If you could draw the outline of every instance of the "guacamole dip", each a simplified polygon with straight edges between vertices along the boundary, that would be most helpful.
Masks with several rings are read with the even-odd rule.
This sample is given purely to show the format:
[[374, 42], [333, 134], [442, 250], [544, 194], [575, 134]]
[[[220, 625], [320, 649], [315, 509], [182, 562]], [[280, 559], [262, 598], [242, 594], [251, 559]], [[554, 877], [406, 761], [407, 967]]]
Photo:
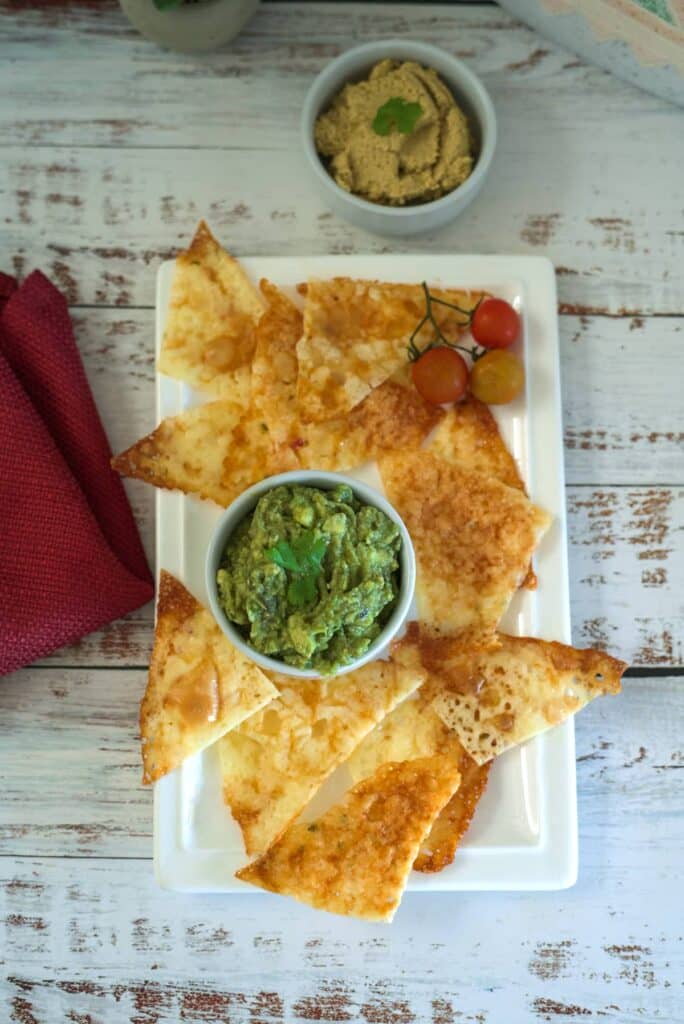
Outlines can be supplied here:
[[398, 594], [400, 535], [397, 525], [382, 511], [359, 501], [344, 483], [328, 491], [306, 486], [279, 486], [266, 493], [230, 537], [217, 574], [218, 597], [227, 617], [241, 629], [247, 642], [259, 652], [300, 668], [312, 668], [323, 675], [331, 674], [366, 652], [387, 621]]

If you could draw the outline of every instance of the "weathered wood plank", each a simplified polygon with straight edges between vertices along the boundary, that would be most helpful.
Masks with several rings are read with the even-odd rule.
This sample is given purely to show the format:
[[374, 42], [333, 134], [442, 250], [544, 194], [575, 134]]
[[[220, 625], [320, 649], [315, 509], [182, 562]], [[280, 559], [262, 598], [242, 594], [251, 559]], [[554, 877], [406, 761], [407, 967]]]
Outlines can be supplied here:
[[[684, 574], [684, 487], [575, 487], [567, 488], [571, 606], [574, 644], [585, 647], [598, 646], [638, 667], [668, 667], [684, 665], [684, 596], [681, 585]], [[152, 639], [153, 608], [151, 604], [82, 640], [79, 645], [60, 650], [42, 663], [60, 666], [84, 665], [141, 666], [148, 663]], [[153, 496], [143, 494], [136, 509], [148, 552], [152, 549], [153, 521]]]
[[[566, 480], [570, 484], [628, 485], [641, 484], [684, 484], [684, 418], [678, 374], [671, 369], [678, 365], [684, 340], [684, 320], [666, 317], [622, 319], [566, 316], [560, 318]], [[91, 386], [115, 450], [121, 450], [154, 427], [153, 389], [154, 385], [154, 311], [83, 309], [74, 311], [76, 332]]]
[[560, 321], [561, 345], [561, 378], [563, 406], [566, 479], [569, 484], [684, 484], [684, 413], [677, 373], [670, 372], [678, 363], [684, 338], [684, 321], [680, 318], [632, 318], [628, 323], [623, 319], [561, 316]]
[[45, 669], [25, 670], [2, 679], [2, 720], [0, 726], [3, 752], [1, 770], [3, 798], [0, 819], [0, 849], [37, 854], [68, 854], [74, 856], [151, 856], [152, 790], [142, 787], [138, 739], [138, 708], [146, 683], [145, 671]]
[[[358, 40], [380, 35], [416, 36], [438, 42], [467, 56], [492, 90], [501, 123], [499, 150], [486, 190], [457, 223], [431, 238], [392, 244], [392, 250], [544, 252], [562, 268], [560, 299], [566, 309], [682, 313], [684, 300], [676, 268], [683, 254], [681, 174], [684, 144], [676, 109], [575, 60], [494, 8], [477, 7], [266, 5], [249, 28], [228, 51], [202, 58], [179, 57], [156, 49], [126, 29], [118, 10], [79, 9], [67, 19], [44, 11], [5, 14], [0, 51], [6, 45], [9, 59], [0, 62], [0, 82], [8, 99], [0, 111], [0, 135], [8, 144], [0, 175], [0, 191], [6, 211], [5, 244], [19, 268], [39, 264], [60, 280], [73, 302], [118, 305], [149, 304], [154, 284], [146, 266], [188, 236], [200, 214], [208, 216], [237, 252], [287, 253], [296, 237], [298, 250], [311, 252], [386, 251], [389, 243], [351, 228], [332, 216], [310, 190], [297, 140], [299, 109], [310, 79], [329, 58]], [[634, 161], [635, 138], [654, 135], [660, 144], [639, 148], [639, 162]], [[50, 87], [45, 89], [45, 60], [50, 56]], [[303, 18], [313, 34], [301, 35]], [[645, 200], [640, 186], [650, 182]]]
[[[545, 39], [496, 6], [416, 4], [264, 4], [233, 43], [214, 54], [186, 55], [167, 52], [142, 38], [128, 23], [115, 3], [74, 4], [66, 15], [50, 5], [21, 5], [5, 0], [0, 5], [3, 16], [3, 43], [12, 54], [12, 67], [0, 70], [0, 82], [8, 101], [0, 115], [0, 142], [11, 144], [185, 146], [234, 149], [254, 146], [254, 116], [264, 128], [260, 149], [285, 148], [291, 138], [290, 118], [298, 113], [302, 90], [323, 65], [357, 42], [375, 38], [415, 37], [444, 47], [469, 62], [477, 73], [484, 75], [497, 103], [507, 103], [507, 93], [541, 85], [557, 104], [567, 92], [595, 118], [605, 116], [605, 102], [621, 117], [676, 117], [673, 107], [618, 81]], [[34, 78], [34, 67], [50, 62], [50, 89], [39, 89]], [[552, 124], [551, 110], [541, 101], [534, 115]], [[274, 102], [272, 87], [276, 83], [278, 100]], [[590, 108], [590, 91], [597, 102]], [[191, 109], [193, 122], [184, 120]]]
[[[563, 385], [573, 621], [575, 643], [603, 645], [636, 665], [683, 665], [681, 576], [684, 569], [684, 537], [681, 529], [684, 458], [682, 418], [677, 375], [666, 370], [678, 364], [682, 325], [677, 318], [650, 318], [629, 323], [604, 317], [584, 318], [561, 316]], [[88, 377], [115, 451], [121, 450], [154, 427], [152, 332], [152, 310], [80, 310], [75, 311], [76, 330]], [[151, 605], [47, 659], [57, 665], [144, 665], [149, 657], [153, 611]], [[141, 483], [126, 482], [151, 562], [154, 548], [153, 491]], [[647, 486], [620, 486], [640, 482]]]
[[637, 666], [670, 666], [684, 664], [684, 596], [681, 585], [684, 573], [684, 488], [657, 487], [639, 488], [615, 488], [569, 487], [567, 491], [571, 605], [574, 642], [580, 646], [600, 646]]
[[[622, 697], [596, 702], [577, 718], [580, 833], [580, 881], [570, 892], [541, 894], [465, 894], [407, 897], [391, 928], [331, 918], [275, 897], [183, 897], [156, 890], [147, 861], [38, 859], [41, 837], [32, 829], [24, 844], [28, 857], [0, 859], [0, 916], [5, 932], [3, 955], [7, 960], [4, 1019], [15, 1022], [66, 1020], [97, 1024], [229, 1021], [233, 1024], [363, 1021], [367, 1024], [391, 1024], [566, 1020], [573, 1023], [600, 1016], [621, 1023], [675, 1021], [681, 1006], [681, 919], [673, 888], [681, 866], [682, 820], [678, 805], [684, 689], [680, 680], [627, 680]], [[148, 840], [123, 837], [130, 803], [111, 804], [115, 786], [107, 783], [108, 754], [87, 755], [97, 726], [81, 686], [86, 708], [80, 715], [80, 757], [85, 753], [94, 793], [87, 806], [104, 821], [118, 813], [123, 828], [117, 840], [110, 831], [92, 843], [92, 852], [136, 850]], [[13, 718], [19, 691], [44, 686], [46, 673], [33, 672], [10, 682], [8, 709], [29, 747], [23, 749], [33, 765], [49, 751], [36, 748], [38, 734], [46, 740], [59, 721], [38, 722], [33, 711]], [[68, 782], [82, 770], [71, 762], [49, 782], [52, 799], [83, 816], [83, 804]], [[81, 850], [83, 841], [69, 834], [58, 836], [51, 850]], [[30, 806], [36, 799], [36, 779], [23, 777], [23, 801]], [[105, 704], [96, 672], [90, 676], [93, 707]], [[4, 849], [19, 850], [21, 841], [13, 840]], [[41, 803], [37, 821], [47, 816]]]
[[[142, 787], [138, 740], [138, 705], [146, 683], [144, 670], [101, 670], [24, 669], [2, 680], [2, 778], [3, 800], [0, 812], [0, 854], [151, 857], [151, 790]], [[580, 765], [586, 760], [601, 772], [580, 776], [580, 791], [605, 784], [630, 786], [629, 800], [646, 807], [650, 802], [666, 821], [670, 798], [676, 807], [677, 773], [661, 767], [681, 761], [680, 715], [684, 708], [684, 684], [659, 678], [655, 680], [626, 680], [622, 697], [599, 702], [577, 718]], [[637, 771], [617, 771], [643, 745], [650, 753], [639, 761]], [[665, 845], [665, 829], [682, 824], [675, 815], [670, 827], [665, 825], [647, 841]], [[597, 836], [601, 835], [600, 806], [587, 812]], [[610, 826], [616, 829], [625, 821], [622, 813]]]
[[[151, 305], [154, 297], [154, 277], [149, 268], [188, 240], [201, 216], [207, 217], [227, 246], [239, 254], [289, 255], [295, 236], [298, 251], [312, 253], [412, 251], [449, 252], [515, 252], [547, 255], [560, 267], [559, 290], [561, 309], [570, 312], [681, 313], [684, 309], [681, 281], [674, 270], [684, 250], [684, 236], [661, 231], [659, 221], [679, 222], [681, 201], [664, 180], [673, 180], [684, 155], [676, 153], [677, 143], [658, 157], [659, 166], [644, 170], [656, 180], [657, 208], [630, 207], [627, 186], [624, 195], [593, 193], [582, 201], [572, 193], [564, 210], [565, 191], [547, 197], [543, 182], [561, 178], [566, 157], [552, 143], [540, 156], [539, 177], [529, 174], [529, 156], [517, 141], [514, 149], [500, 154], [489, 185], [457, 222], [431, 237], [391, 243], [353, 228], [332, 215], [312, 191], [300, 154], [293, 144], [276, 156], [255, 160], [255, 150], [217, 153], [202, 150], [6, 149], [0, 172], [0, 193], [5, 211], [5, 246], [18, 273], [38, 265], [62, 286], [71, 304], [127, 306]], [[625, 159], [621, 156], [605, 173], [619, 181]], [[592, 158], [610, 164], [610, 153]], [[630, 208], [629, 216], [621, 218], [624, 206]], [[52, 226], [46, 239], [45, 222]]]

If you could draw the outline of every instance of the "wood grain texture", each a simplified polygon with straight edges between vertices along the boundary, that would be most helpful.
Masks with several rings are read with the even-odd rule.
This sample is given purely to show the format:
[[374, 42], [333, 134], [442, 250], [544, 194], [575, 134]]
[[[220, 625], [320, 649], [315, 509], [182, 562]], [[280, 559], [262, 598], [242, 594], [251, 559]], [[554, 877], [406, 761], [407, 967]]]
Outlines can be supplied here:
[[[1, 721], [3, 805], [0, 809], [0, 854], [49, 856], [151, 857], [151, 791], [142, 787], [138, 735], [138, 705], [146, 682], [142, 670], [67, 670], [34, 668], [21, 670], [3, 680]], [[590, 804], [592, 799], [585, 789], [598, 781], [614, 784], [621, 797], [613, 818], [603, 824], [615, 830], [627, 826], [622, 800], [636, 801], [642, 809], [654, 800], [654, 812], [664, 817], [672, 842], [681, 823], [676, 800], [681, 784], [676, 767], [682, 764], [681, 714], [684, 710], [684, 686], [661, 678], [654, 680], [625, 680], [622, 696], [597, 701], [576, 718], [578, 765], [590, 761], [599, 775], [581, 769], [580, 790]], [[666, 845], [665, 823], [658, 832], [643, 833], [643, 842]], [[638, 754], [642, 746], [650, 753], [639, 758], [636, 772], [615, 772]], [[598, 837], [604, 808], [599, 804], [589, 812]], [[618, 832], [612, 836], [617, 848]]]
[[567, 493], [573, 641], [580, 646], [597, 646], [615, 653], [635, 666], [682, 665], [684, 657], [684, 598], [681, 582], [684, 577], [684, 551], [682, 524], [684, 520], [684, 489], [667, 487], [615, 488], [569, 487]]
[[[134, 34], [116, 7], [78, 7], [62, 18], [48, 7], [3, 17], [3, 43], [12, 59], [0, 62], [0, 138], [5, 144], [0, 180], [5, 212], [5, 243], [20, 268], [41, 265], [62, 285], [73, 304], [150, 305], [154, 286], [149, 267], [188, 237], [200, 216], [206, 216], [237, 253], [287, 254], [294, 242], [302, 252], [387, 251], [388, 243], [335, 219], [312, 193], [298, 140], [298, 117], [311, 77], [331, 58], [360, 40], [394, 36], [431, 40], [467, 58], [491, 91], [500, 121], [497, 158], [482, 194], [455, 224], [430, 237], [391, 245], [394, 251], [523, 252], [550, 255], [562, 271], [559, 294], [564, 310], [579, 312], [683, 313], [682, 287], [674, 268], [684, 252], [682, 222], [684, 141], [676, 109], [574, 59], [494, 7], [470, 7], [265, 4], [233, 46], [217, 54], [190, 58], [163, 52]], [[633, 201], [643, 182], [648, 182], [649, 202]], [[635, 139], [657, 138], [660, 144], [639, 146], [635, 161]]]
[[[120, 450], [154, 426], [153, 372], [154, 272], [158, 263], [185, 242], [203, 214], [237, 254], [403, 251], [528, 253], [549, 256], [558, 269], [572, 609], [575, 642], [603, 645], [646, 669], [683, 665], [684, 473], [681, 386], [684, 142], [680, 111], [567, 54], [492, 5], [266, 4], [233, 45], [216, 54], [191, 58], [163, 52], [133, 32], [113, 0], [0, 0], [0, 200], [4, 266], [21, 276], [38, 265], [62, 288], [72, 306], [89, 379], [114, 449]], [[681, 852], [682, 678], [627, 679], [621, 698], [593, 703], [577, 720], [580, 880], [568, 893], [408, 896], [391, 929], [332, 919], [274, 897], [186, 897], [159, 891], [151, 877], [151, 795], [141, 787], [136, 717], [152, 638], [152, 605], [0, 682], [0, 1021], [16, 1024], [302, 1024], [313, 1021], [376, 1024], [519, 1024], [606, 1019], [621, 1024], [669, 1024], [682, 1017]], [[327, 61], [358, 41], [391, 36], [425, 39], [460, 55], [483, 77], [498, 110], [500, 137], [495, 163], [481, 196], [454, 225], [433, 236], [395, 245], [338, 222], [311, 192], [296, 139], [299, 111], [310, 80]], [[151, 489], [127, 483], [149, 556], [154, 542]]]
[[[684, 576], [684, 487], [567, 487], [571, 608], [574, 643], [579, 646], [602, 648], [638, 667], [684, 666], [684, 593], [680, 582]], [[145, 666], [149, 660], [152, 640], [153, 608], [151, 604], [68, 647], [56, 652], [38, 664], [60, 666]], [[136, 507], [147, 549], [153, 549], [153, 497], [147, 494]]]
[[[467, 894], [407, 896], [391, 928], [327, 917], [277, 897], [186, 897], [157, 890], [148, 860], [81, 859], [77, 838], [59, 835], [52, 851], [76, 854], [77, 859], [14, 858], [19, 842], [3, 844], [8, 855], [0, 859], [0, 924], [5, 927], [3, 954], [8, 961], [3, 1020], [22, 1023], [54, 1020], [144, 1024], [183, 1021], [238, 1024], [360, 1021], [369, 1024], [444, 1024], [606, 1019], [621, 1023], [676, 1021], [682, 998], [680, 913], [676, 898], [662, 900], [664, 889], [676, 887], [680, 869], [681, 816], [677, 807], [681, 769], [684, 764], [678, 720], [684, 712], [684, 691], [677, 680], [628, 681], [620, 698], [595, 702], [577, 718], [581, 879], [572, 891], [543, 894]], [[117, 843], [105, 828], [90, 853], [149, 853], [148, 839], [125, 838], [123, 826]], [[124, 825], [128, 804], [113, 810], [106, 791], [88, 804], [104, 824], [117, 812]], [[77, 795], [54, 781], [50, 793], [78, 813]], [[21, 679], [24, 691], [44, 685], [45, 673], [34, 671]], [[24, 800], [31, 802], [35, 792], [29, 779], [24, 784]], [[99, 754], [100, 778], [106, 779], [107, 754]]]
[[[684, 417], [677, 374], [660, 373], [652, 355], [657, 348], [662, 366], [677, 366], [682, 342], [682, 320], [675, 318], [622, 319], [566, 316], [561, 318], [561, 368], [568, 505], [574, 642], [587, 646], [602, 645], [636, 666], [683, 665], [684, 603], [680, 583], [684, 573], [684, 533], [681, 529], [684, 487]], [[88, 378], [115, 452], [122, 450], [154, 427], [153, 310], [82, 310], [75, 310], [74, 323]], [[42, 661], [49, 664], [143, 666], [150, 656], [153, 609], [150, 605]], [[135, 481], [126, 482], [150, 561], [154, 550], [153, 489]]]
[[[569, 484], [636, 485], [667, 483], [684, 485], [684, 408], [680, 400], [681, 384], [676, 371], [684, 344], [684, 320], [677, 317], [628, 318], [561, 316], [560, 321], [560, 343], [566, 479]], [[73, 315], [76, 336], [93, 393], [115, 451], [123, 449], [154, 427], [154, 311], [150, 309], [75, 309]], [[149, 267], [148, 276], [154, 278], [154, 267]]]

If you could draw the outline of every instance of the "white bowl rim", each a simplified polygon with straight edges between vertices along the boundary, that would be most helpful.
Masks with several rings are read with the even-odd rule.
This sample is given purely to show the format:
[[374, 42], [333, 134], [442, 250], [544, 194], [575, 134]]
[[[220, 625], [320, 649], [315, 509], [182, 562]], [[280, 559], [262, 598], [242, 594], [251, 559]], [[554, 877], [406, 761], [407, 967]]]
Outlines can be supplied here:
[[[304, 100], [300, 122], [302, 141], [309, 162], [319, 180], [339, 197], [360, 210], [380, 212], [397, 219], [407, 219], [425, 211], [438, 211], [448, 207], [458, 196], [460, 202], [472, 192], [476, 193], [492, 162], [497, 140], [497, 123], [494, 105], [482, 81], [464, 62], [441, 48], [428, 43], [394, 37], [361, 44], [344, 51], [323, 68], [313, 80]], [[364, 199], [342, 188], [325, 168], [317, 151], [313, 140], [314, 96], [327, 80], [335, 77], [335, 72], [352, 58], [367, 57], [369, 61], [393, 56], [386, 51], [391, 48], [411, 51], [420, 60], [451, 64], [455, 77], [470, 96], [476, 96], [485, 111], [484, 120], [480, 120], [481, 136], [481, 149], [473, 171], [467, 179], [449, 192], [435, 200], [399, 207], [390, 206]], [[441, 70], [440, 75], [449, 77]]]
[[[215, 525], [207, 551], [205, 566], [205, 581], [210, 609], [218, 625], [234, 646], [263, 669], [299, 678], [335, 678], [355, 670], [380, 657], [405, 623], [414, 596], [416, 572], [415, 555], [410, 535], [401, 517], [384, 495], [371, 486], [344, 474], [320, 470], [294, 470], [268, 477], [246, 489], [226, 508]], [[363, 655], [338, 670], [334, 675], [323, 677], [313, 669], [301, 669], [260, 653], [249, 645], [226, 615], [219, 603], [215, 575], [220, 559], [228, 539], [236, 527], [255, 506], [261, 496], [276, 487], [284, 484], [320, 487], [324, 489], [331, 489], [339, 484], [347, 484], [362, 502], [379, 508], [398, 525], [402, 541], [400, 556], [400, 587], [396, 604], [383, 630]]]

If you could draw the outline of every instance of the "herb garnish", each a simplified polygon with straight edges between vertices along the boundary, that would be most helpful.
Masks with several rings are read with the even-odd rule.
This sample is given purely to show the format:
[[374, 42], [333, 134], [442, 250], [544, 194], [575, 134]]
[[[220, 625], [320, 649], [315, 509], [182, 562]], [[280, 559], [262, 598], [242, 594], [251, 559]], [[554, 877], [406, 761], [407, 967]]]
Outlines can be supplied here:
[[372, 123], [372, 128], [375, 133], [382, 136], [388, 136], [394, 129], [403, 134], [411, 133], [423, 112], [421, 105], [417, 102], [408, 101], [400, 97], [392, 97], [378, 108]]
[[301, 607], [313, 601], [316, 595], [317, 583], [328, 544], [326, 539], [309, 530], [304, 532], [290, 542], [282, 540], [266, 551], [267, 557], [280, 567], [292, 574], [287, 593], [288, 601], [295, 607]]
[[[468, 348], [450, 340], [443, 334], [434, 316], [433, 305], [437, 304], [453, 310], [463, 315], [465, 319], [461, 326], [465, 328], [469, 327], [482, 298], [472, 310], [467, 310], [457, 305], [432, 295], [426, 282], [422, 282], [422, 287], [425, 295], [426, 307], [426, 312], [415, 328], [410, 337], [408, 345], [408, 355], [411, 362], [415, 361], [425, 352], [433, 348], [442, 346], [462, 351], [471, 356], [474, 362], [485, 354], [486, 350], [476, 347]], [[431, 323], [434, 333], [433, 337], [423, 349], [419, 348], [416, 342], [419, 333], [427, 323]]]

